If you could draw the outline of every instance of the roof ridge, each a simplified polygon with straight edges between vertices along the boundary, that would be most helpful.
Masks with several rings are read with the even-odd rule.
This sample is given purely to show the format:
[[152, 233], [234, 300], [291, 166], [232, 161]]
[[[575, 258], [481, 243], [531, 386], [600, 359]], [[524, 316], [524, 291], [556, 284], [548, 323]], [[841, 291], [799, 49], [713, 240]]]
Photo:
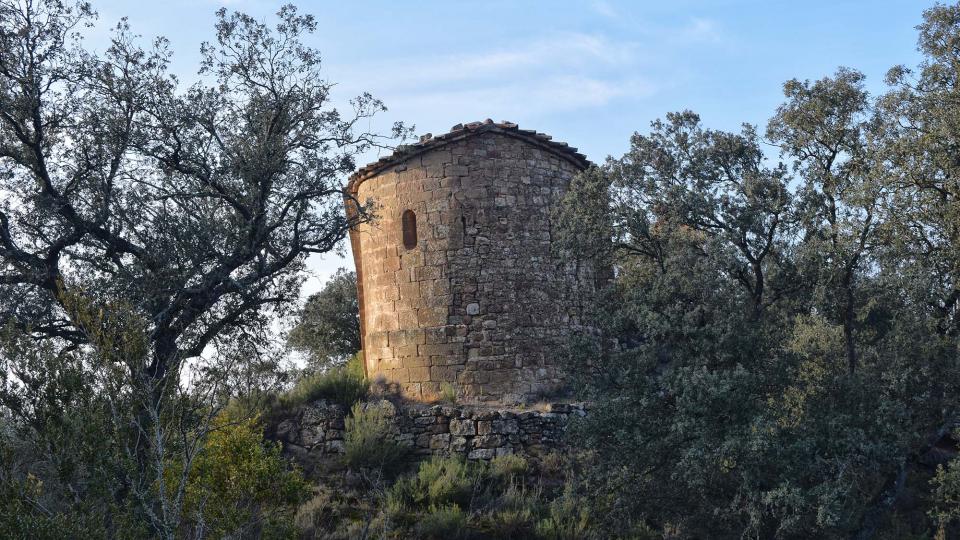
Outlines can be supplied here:
[[362, 181], [384, 170], [393, 164], [472, 135], [487, 132], [499, 132], [532, 142], [570, 161], [581, 168], [586, 168], [590, 163], [584, 154], [580, 153], [577, 148], [563, 142], [554, 141], [552, 136], [532, 130], [519, 128], [518, 124], [507, 121], [495, 122], [488, 118], [482, 121], [459, 123], [451, 127], [449, 132], [436, 136], [429, 132], [421, 136], [417, 142], [397, 146], [392, 154], [381, 158], [360, 168], [350, 176], [347, 189], [353, 192]]

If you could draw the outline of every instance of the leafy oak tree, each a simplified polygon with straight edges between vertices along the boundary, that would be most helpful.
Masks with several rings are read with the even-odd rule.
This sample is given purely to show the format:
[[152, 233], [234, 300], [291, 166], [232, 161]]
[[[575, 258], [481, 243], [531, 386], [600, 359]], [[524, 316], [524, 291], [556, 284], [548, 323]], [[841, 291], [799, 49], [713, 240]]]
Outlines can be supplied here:
[[307, 354], [312, 368], [317, 369], [343, 364], [351, 356], [361, 350], [359, 311], [356, 276], [355, 272], [341, 268], [330, 279], [319, 292], [310, 296], [299, 316], [297, 324], [289, 334], [288, 341], [293, 348]]
[[[4, 194], [0, 215], [2, 321], [17, 324], [39, 337], [55, 337], [70, 347], [88, 343], [80, 324], [64, 310], [64, 296], [77, 289], [97, 299], [125, 298], [148, 323], [149, 352], [140, 375], [159, 382], [186, 360], [223, 341], [267, 325], [270, 313], [283, 309], [297, 297], [305, 257], [334, 249], [352, 224], [342, 210], [341, 180], [354, 168], [356, 155], [386, 139], [356, 128], [385, 107], [367, 93], [353, 100], [350, 114], [343, 114], [330, 104], [331, 83], [322, 76], [319, 53], [303, 45], [299, 37], [318, 28], [314, 18], [285, 5], [274, 29], [240, 13], [217, 12], [215, 41], [203, 44], [200, 81], [186, 89], [167, 71], [171, 56], [164, 38], [143, 49], [124, 21], [119, 24], [105, 53], [99, 55], [83, 50], [76, 29], [91, 22], [91, 6], [54, 1], [0, 2], [0, 189]], [[392, 134], [406, 133], [398, 123]]]
[[[5, 448], [23, 447], [26, 466], [5, 471], [3, 490], [18, 493], [22, 504], [4, 515], [16, 516], [22, 507], [51, 518], [96, 507], [103, 535], [175, 537], [183, 517], [185, 492], [194, 459], [211, 429], [216, 411], [239, 386], [230, 379], [256, 372], [233, 354], [263, 355], [271, 340], [270, 321], [297, 303], [305, 257], [334, 249], [353, 225], [369, 217], [364, 210], [345, 216], [341, 184], [360, 153], [408, 133], [400, 123], [385, 137], [360, 128], [385, 106], [367, 93], [353, 99], [344, 113], [331, 104], [332, 83], [324, 78], [318, 52], [303, 44], [302, 37], [318, 29], [317, 21], [288, 5], [279, 10], [273, 27], [241, 13], [218, 11], [213, 40], [202, 45], [198, 82], [187, 87], [169, 72], [171, 53], [163, 37], [148, 46], [121, 20], [103, 54], [85, 49], [80, 34], [96, 17], [89, 3], [55, 0], [0, 0], [0, 323], [12, 337], [2, 353], [3, 388], [0, 402]], [[31, 497], [31, 474], [45, 461], [55, 465], [46, 480], [45, 502]], [[192, 361], [190, 385], [180, 378], [188, 361]], [[121, 516], [130, 516], [133, 529], [123, 529]], [[25, 350], [24, 340], [36, 342], [38, 351]], [[176, 482], [160, 482], [173, 468]]]
[[[566, 248], [594, 254], [604, 244], [616, 277], [597, 305], [598, 322], [609, 339], [574, 356], [585, 396], [596, 405], [573, 433], [585, 455], [584, 480], [603, 536], [615, 537], [629, 522], [641, 522], [678, 538], [839, 538], [901, 537], [938, 528], [943, 538], [955, 533], [955, 474], [947, 463], [930, 489], [932, 446], [952, 443], [945, 437], [956, 423], [960, 373], [956, 358], [957, 261], [956, 144], [957, 67], [960, 61], [960, 7], [942, 5], [926, 12], [919, 45], [927, 58], [916, 73], [901, 67], [890, 71], [891, 92], [874, 98], [865, 91], [863, 74], [845, 68], [816, 82], [791, 80], [784, 85], [785, 101], [768, 124], [766, 136], [784, 163], [773, 165], [753, 127], [736, 134], [705, 130], [692, 112], [673, 114], [632, 138], [630, 152], [576, 178], [560, 210], [558, 237]], [[922, 510], [904, 518], [902, 500], [914, 501]]]

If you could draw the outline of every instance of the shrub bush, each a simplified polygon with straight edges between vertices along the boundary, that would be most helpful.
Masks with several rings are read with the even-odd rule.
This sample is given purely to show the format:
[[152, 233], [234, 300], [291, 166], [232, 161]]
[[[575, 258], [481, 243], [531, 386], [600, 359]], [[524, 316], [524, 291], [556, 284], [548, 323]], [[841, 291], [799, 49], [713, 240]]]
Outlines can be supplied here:
[[369, 385], [364, 375], [362, 353], [358, 353], [347, 364], [311, 374], [299, 380], [291, 390], [280, 395], [278, 399], [280, 408], [288, 410], [300, 405], [323, 399], [349, 407], [367, 397], [369, 390]]
[[409, 449], [395, 440], [392, 428], [392, 414], [383, 408], [368, 404], [358, 403], [352, 407], [350, 416], [345, 419], [345, 446], [344, 463], [352, 469], [375, 469], [389, 475], [396, 472], [409, 453]]
[[[187, 522], [192, 534], [202, 531], [217, 537], [238, 536], [285, 536], [293, 530], [293, 517], [298, 504], [308, 497], [309, 489], [298, 469], [290, 470], [282, 456], [279, 443], [264, 441], [257, 418], [237, 421], [221, 415], [217, 421], [223, 426], [211, 433], [193, 464], [186, 490], [184, 514], [198, 517], [197, 523]], [[172, 476], [166, 480], [173, 485], [175, 480]]]
[[494, 538], [535, 538], [534, 531], [534, 513], [532, 509], [526, 508], [512, 508], [493, 512], [490, 518], [487, 532]]
[[459, 506], [451, 504], [438, 507], [431, 507], [429, 511], [422, 516], [416, 528], [417, 537], [426, 540], [455, 540], [469, 538], [469, 530], [467, 524], [467, 517]]
[[526, 458], [522, 456], [514, 454], [509, 454], [502, 456], [498, 456], [491, 460], [489, 467], [489, 473], [491, 477], [501, 482], [505, 485], [517, 479], [523, 478], [530, 471], [530, 466]]
[[455, 504], [463, 508], [469, 508], [472, 497], [480, 479], [479, 466], [464, 459], [433, 456], [429, 461], [421, 463], [417, 475], [417, 487], [418, 493], [425, 495], [427, 504], [435, 506]]
[[546, 540], [579, 540], [588, 536], [589, 526], [589, 505], [575, 493], [572, 484], [567, 483], [565, 487], [563, 494], [550, 502], [546, 516], [536, 526], [538, 536]]
[[930, 516], [935, 520], [937, 527], [935, 538], [939, 540], [951, 537], [949, 533], [957, 533], [956, 526], [952, 524], [960, 520], [960, 458], [955, 458], [945, 467], [939, 464], [932, 480], [934, 507], [929, 512]]
[[[433, 457], [418, 464], [417, 470], [401, 476], [378, 495], [372, 505], [377, 511], [371, 511], [364, 522], [382, 533], [382, 538], [441, 538], [448, 540], [459, 538], [521, 538], [562, 540], [576, 538], [599, 538], [604, 536], [591, 535], [588, 526], [593, 523], [587, 504], [578, 494], [572, 482], [545, 488], [528, 461], [522, 456], [510, 455], [483, 462], [469, 461], [461, 457]], [[633, 534], [640, 530], [633, 526], [624, 537], [649, 538]], [[364, 408], [356, 408], [356, 418], [365, 418]], [[338, 524], [336, 529], [343, 530], [344, 525]]]
[[449, 383], [443, 383], [440, 389], [440, 393], [439, 397], [441, 401], [453, 404], [455, 404], [457, 401], [456, 391], [453, 385]]

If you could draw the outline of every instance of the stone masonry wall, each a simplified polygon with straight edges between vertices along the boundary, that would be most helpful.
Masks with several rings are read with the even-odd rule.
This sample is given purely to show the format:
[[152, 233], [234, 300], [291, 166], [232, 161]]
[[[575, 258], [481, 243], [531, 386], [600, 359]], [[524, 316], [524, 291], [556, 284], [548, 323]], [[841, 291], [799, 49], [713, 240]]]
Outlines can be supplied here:
[[[592, 267], [563, 261], [551, 253], [551, 209], [582, 166], [539, 145], [497, 132], [483, 132], [404, 159], [360, 182], [355, 193], [358, 201], [375, 201], [378, 221], [360, 226], [354, 239], [355, 256], [362, 283], [364, 342], [368, 376], [396, 383], [407, 398], [430, 400], [451, 387], [460, 402], [520, 403], [562, 387], [565, 380], [554, 355], [571, 331], [582, 327], [582, 299], [594, 293], [595, 277]], [[404, 248], [400, 216], [408, 209], [417, 214], [417, 246], [411, 249]]]
[[[536, 458], [561, 448], [563, 433], [571, 417], [587, 414], [581, 404], [556, 404], [548, 406], [547, 411], [523, 411], [480, 409], [464, 406], [411, 404], [400, 408], [385, 399], [365, 404], [366, 407], [378, 407], [394, 418], [392, 428], [395, 439], [411, 448], [415, 455], [460, 455], [473, 460], [487, 460], [499, 455], [518, 454]], [[285, 451], [307, 466], [335, 458], [344, 453], [344, 421], [348, 410], [341, 406], [320, 401], [302, 408], [278, 425], [274, 436], [283, 443]]]

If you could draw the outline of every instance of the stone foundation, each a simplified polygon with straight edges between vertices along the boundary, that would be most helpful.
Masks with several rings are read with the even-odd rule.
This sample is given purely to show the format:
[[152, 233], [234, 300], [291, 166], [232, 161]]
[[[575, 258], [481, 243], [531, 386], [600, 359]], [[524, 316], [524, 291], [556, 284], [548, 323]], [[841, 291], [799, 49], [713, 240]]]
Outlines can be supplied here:
[[[563, 447], [563, 434], [571, 418], [586, 415], [586, 409], [581, 404], [554, 404], [545, 406], [543, 410], [508, 410], [449, 405], [430, 405], [411, 403], [397, 405], [387, 400], [365, 403], [364, 406], [382, 408], [386, 414], [394, 418], [392, 436], [399, 442], [410, 447], [415, 455], [423, 457], [434, 455], [460, 455], [472, 460], [488, 460], [499, 455], [516, 454], [536, 458]], [[344, 437], [347, 408], [321, 401], [302, 407], [276, 427], [273, 437], [282, 442], [286, 452], [308, 467], [324, 461], [334, 460], [345, 451]]]

